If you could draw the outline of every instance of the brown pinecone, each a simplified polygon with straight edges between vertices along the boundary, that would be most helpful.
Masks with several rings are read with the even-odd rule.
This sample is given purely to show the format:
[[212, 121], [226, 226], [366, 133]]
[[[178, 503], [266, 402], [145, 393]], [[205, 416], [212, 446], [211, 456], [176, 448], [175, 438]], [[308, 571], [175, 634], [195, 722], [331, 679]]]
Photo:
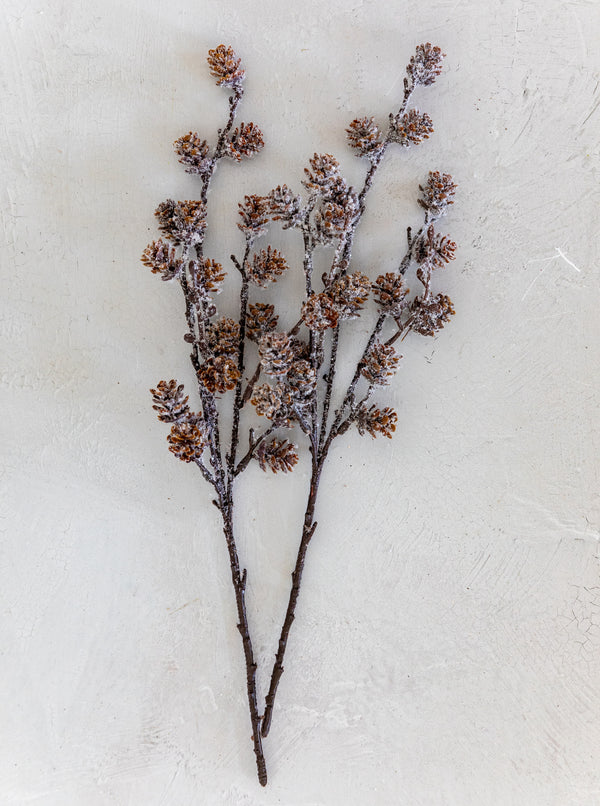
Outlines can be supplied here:
[[398, 119], [391, 115], [391, 139], [396, 142], [404, 146], [421, 143], [423, 139], [428, 139], [430, 134], [434, 131], [432, 119], [425, 113], [421, 113], [417, 110], [411, 109]]
[[419, 263], [429, 262], [432, 267], [442, 267], [450, 261], [455, 259], [456, 244], [447, 236], [436, 233], [432, 224], [427, 229], [426, 234], [420, 239], [416, 246], [415, 260]]
[[304, 169], [307, 179], [303, 180], [303, 184], [308, 190], [318, 192], [326, 196], [338, 179], [341, 179], [339, 172], [339, 162], [331, 155], [327, 154], [321, 155], [315, 153], [309, 162], [311, 167]]
[[157, 385], [157, 389], [150, 389], [153, 399], [153, 409], [158, 412], [158, 419], [166, 423], [176, 423], [188, 417], [190, 413], [188, 403], [189, 397], [184, 394], [184, 384], [179, 384], [173, 379], [168, 382], [161, 380]]
[[292, 470], [297, 463], [299, 459], [295, 445], [291, 444], [286, 440], [273, 439], [268, 442], [262, 442], [258, 448], [256, 453], [256, 457], [262, 470], [265, 471], [270, 468], [274, 474], [280, 471], [287, 473]]
[[407, 73], [413, 79], [414, 84], [431, 85], [440, 74], [442, 69], [442, 60], [445, 55], [438, 46], [432, 46], [429, 42], [417, 46], [415, 55], [411, 59], [407, 68]]
[[291, 402], [289, 394], [280, 383], [273, 387], [268, 382], [255, 387], [252, 395], [251, 402], [255, 407], [258, 415], [266, 417], [271, 420], [279, 419], [281, 417], [287, 417], [287, 408]]
[[302, 318], [307, 327], [312, 330], [325, 330], [336, 326], [339, 318], [339, 314], [333, 301], [327, 293], [323, 292], [317, 294], [312, 294], [302, 306]]
[[239, 204], [239, 214], [242, 221], [237, 225], [244, 233], [247, 239], [253, 240], [260, 235], [266, 232], [266, 225], [269, 219], [268, 216], [269, 205], [268, 198], [255, 195], [245, 196], [244, 202]]
[[333, 301], [337, 309], [340, 319], [345, 320], [357, 318], [363, 306], [367, 300], [370, 291], [371, 285], [369, 278], [360, 272], [354, 272], [354, 273], [342, 276], [336, 279], [332, 284], [327, 293]]
[[289, 391], [295, 403], [303, 404], [310, 399], [316, 386], [316, 374], [314, 369], [308, 361], [303, 359], [293, 361], [285, 379], [285, 386]]
[[388, 313], [392, 316], [398, 316], [407, 304], [405, 299], [410, 290], [405, 286], [403, 276], [397, 273], [387, 273], [377, 277], [372, 287], [374, 295], [382, 312]]
[[278, 320], [278, 316], [274, 314], [274, 305], [262, 303], [251, 304], [248, 307], [248, 311], [246, 323], [246, 334], [249, 339], [258, 343], [262, 335], [271, 332], [276, 328]]
[[375, 122], [373, 116], [354, 119], [346, 130], [350, 147], [357, 151], [359, 156], [365, 156], [372, 160], [378, 159], [381, 153], [383, 146], [383, 136]]
[[280, 276], [289, 267], [283, 255], [269, 245], [266, 250], [261, 250], [260, 253], [254, 254], [252, 262], [247, 266], [248, 278], [257, 285], [264, 288], [270, 282], [276, 282], [278, 276]]
[[442, 174], [437, 171], [433, 172], [430, 170], [426, 186], [419, 185], [419, 188], [422, 192], [422, 198], [418, 199], [418, 203], [425, 209], [432, 213], [436, 218], [444, 214], [448, 206], [453, 203], [452, 196], [453, 198], [457, 186], [452, 180], [452, 176], [448, 174]]
[[208, 345], [214, 356], [226, 356], [233, 359], [237, 359], [239, 349], [240, 335], [240, 327], [239, 323], [230, 318], [222, 317], [207, 328], [207, 337]]
[[226, 273], [221, 264], [214, 260], [209, 258], [203, 258], [199, 261], [193, 260], [189, 264], [193, 287], [199, 300], [206, 300], [211, 293], [218, 294], [221, 290], [221, 285], [226, 277]]
[[379, 433], [388, 438], [392, 438], [392, 435], [396, 428], [397, 416], [396, 412], [390, 407], [385, 407], [382, 411], [373, 405], [368, 409], [364, 404], [358, 412], [356, 423], [361, 436], [368, 432], [374, 439]]
[[226, 356], [220, 356], [210, 357], [205, 363], [200, 366], [198, 373], [199, 379], [212, 394], [222, 394], [235, 388], [240, 375], [237, 363], [232, 359]]
[[176, 245], [182, 244], [191, 245], [202, 240], [206, 226], [206, 208], [202, 201], [181, 201], [177, 202], [169, 199], [159, 205], [155, 212], [159, 222], [159, 230], [165, 234]]
[[387, 345], [377, 341], [371, 348], [365, 359], [361, 369], [361, 373], [371, 385], [378, 386], [383, 386], [387, 385], [397, 368], [400, 358], [392, 345]]
[[442, 329], [444, 325], [455, 312], [453, 305], [449, 297], [439, 293], [437, 296], [426, 301], [419, 297], [414, 298], [411, 307], [411, 311], [410, 328], [424, 336], [433, 336], [437, 331]]
[[261, 364], [263, 371], [270, 375], [277, 377], [284, 376], [288, 371], [294, 359], [294, 353], [290, 338], [288, 334], [284, 332], [269, 332], [262, 336], [259, 343], [258, 349], [261, 360]]
[[200, 459], [208, 442], [205, 423], [201, 418], [194, 416], [190, 420], [176, 423], [172, 426], [170, 434], [166, 437], [169, 443], [169, 450], [182, 461], [191, 462]]
[[239, 162], [244, 157], [251, 157], [259, 152], [264, 146], [263, 136], [261, 130], [252, 122], [248, 123], [241, 123], [239, 127], [235, 129], [228, 144], [228, 155]]
[[268, 197], [269, 213], [272, 221], [283, 220], [283, 230], [301, 224], [301, 200], [300, 196], [294, 195], [285, 184], [278, 186], [269, 193]]
[[179, 276], [183, 267], [183, 260], [176, 257], [176, 253], [174, 248], [169, 246], [160, 239], [147, 246], [142, 255], [141, 260], [146, 266], [150, 267], [153, 273], [161, 274], [163, 281], [169, 281]]
[[180, 156], [179, 162], [185, 166], [186, 172], [193, 174], [205, 174], [210, 168], [212, 162], [210, 159], [206, 159], [209, 151], [209, 147], [206, 140], [201, 140], [197, 132], [191, 132], [177, 139], [174, 143], [175, 152]]
[[236, 55], [231, 47], [221, 44], [214, 49], [209, 50], [209, 54], [207, 58], [211, 73], [217, 80], [217, 85], [228, 86], [234, 88], [239, 88], [245, 76], [245, 72], [240, 66], [241, 61]]

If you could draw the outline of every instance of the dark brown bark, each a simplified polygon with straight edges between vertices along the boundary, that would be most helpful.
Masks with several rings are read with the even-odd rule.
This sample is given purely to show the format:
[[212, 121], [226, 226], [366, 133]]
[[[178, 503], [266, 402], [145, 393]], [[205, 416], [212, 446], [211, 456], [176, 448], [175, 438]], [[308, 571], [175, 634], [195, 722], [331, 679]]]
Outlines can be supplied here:
[[258, 779], [262, 786], [266, 786], [267, 782], [266, 764], [262, 747], [261, 730], [261, 721], [258, 711], [256, 688], [256, 665], [249, 630], [245, 599], [247, 577], [246, 570], [240, 571], [239, 560], [233, 530], [233, 509], [231, 501], [227, 501], [220, 507], [222, 512], [225, 536], [229, 555], [232, 579], [235, 595], [238, 620], [237, 627], [241, 635], [245, 660], [247, 693], [252, 727], [252, 738], [256, 760]]
[[279, 640], [278, 647], [271, 677], [269, 690], [265, 700], [265, 711], [262, 719], [261, 730], [262, 736], [266, 737], [269, 733], [272, 717], [274, 702], [280, 679], [284, 670], [283, 662], [290, 630], [295, 617], [295, 611], [303, 573], [306, 554], [308, 546], [318, 524], [313, 520], [318, 491], [321, 466], [314, 460], [310, 483], [310, 487], [301, 540], [297, 556], [296, 564], [292, 576], [292, 585], [288, 605]]

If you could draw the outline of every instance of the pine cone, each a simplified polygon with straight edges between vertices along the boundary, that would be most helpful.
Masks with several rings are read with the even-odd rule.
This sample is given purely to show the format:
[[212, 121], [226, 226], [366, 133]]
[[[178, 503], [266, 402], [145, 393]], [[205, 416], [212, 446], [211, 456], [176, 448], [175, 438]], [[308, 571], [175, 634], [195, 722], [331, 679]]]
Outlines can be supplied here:
[[241, 61], [236, 55], [231, 47], [220, 44], [217, 48], [209, 50], [209, 54], [207, 58], [211, 73], [217, 80], [217, 85], [226, 86], [239, 89], [245, 76], [244, 70], [240, 68]]
[[294, 402], [303, 405], [309, 400], [314, 392], [316, 385], [316, 374], [314, 369], [307, 360], [300, 359], [293, 362], [285, 378], [285, 386], [289, 390]]
[[278, 320], [278, 316], [274, 314], [274, 306], [270, 304], [261, 303], [249, 304], [246, 325], [246, 334], [249, 339], [257, 343], [259, 342], [262, 335], [274, 331], [277, 325]]
[[237, 364], [233, 359], [222, 355], [210, 358], [198, 369], [198, 375], [199, 379], [211, 394], [222, 394], [235, 388], [240, 375]]
[[417, 46], [415, 55], [411, 59], [407, 68], [407, 72], [414, 84], [431, 85], [440, 74], [442, 69], [442, 59], [446, 55], [442, 53], [440, 48], [432, 46], [430, 42]]
[[398, 119], [390, 115], [391, 125], [390, 139], [406, 147], [412, 144], [419, 144], [424, 139], [428, 139], [430, 134], [434, 131], [432, 119], [425, 113], [421, 113], [417, 110], [411, 109]]
[[455, 259], [456, 244], [447, 236], [442, 235], [435, 232], [433, 225], [429, 225], [427, 232], [419, 241], [416, 248], [415, 260], [419, 263], [428, 263], [433, 267], [442, 267], [450, 261]]
[[173, 425], [167, 439], [169, 443], [169, 450], [179, 459], [188, 463], [197, 460], [201, 458], [208, 441], [205, 422], [200, 418], [194, 417], [188, 421], [180, 422]]
[[239, 323], [230, 318], [222, 317], [208, 327], [206, 335], [209, 347], [214, 356], [225, 356], [233, 359], [237, 359], [239, 349], [240, 335], [240, 327]]
[[269, 219], [268, 217], [269, 203], [268, 198], [255, 195], [245, 196], [244, 203], [239, 203], [239, 214], [242, 221], [237, 225], [244, 233], [247, 239], [252, 240], [266, 232], [266, 225]]
[[297, 463], [299, 459], [296, 449], [296, 446], [285, 440], [272, 439], [269, 443], [262, 441], [256, 452], [256, 457], [262, 470], [265, 471], [270, 468], [274, 474], [280, 471], [286, 473], [292, 470]]
[[327, 154], [321, 155], [315, 153], [309, 162], [310, 168], [305, 168], [305, 172], [307, 179], [303, 181], [303, 185], [309, 190], [326, 195], [340, 178], [338, 161], [331, 155]]
[[392, 345], [387, 345], [377, 341], [371, 348], [365, 359], [361, 369], [361, 373], [366, 379], [370, 385], [377, 386], [384, 386], [389, 384], [390, 379], [396, 371], [400, 358]]
[[302, 318], [307, 327], [312, 330], [320, 331], [335, 327], [338, 321], [339, 314], [333, 301], [327, 293], [323, 292], [317, 294], [312, 294], [302, 306]]
[[202, 201], [174, 201], [169, 199], [159, 205], [155, 212], [159, 222], [159, 230], [165, 234], [174, 244], [178, 245], [182, 244], [191, 245], [201, 241], [206, 227], [206, 208]]
[[261, 250], [261, 252], [254, 255], [252, 263], [248, 265], [247, 269], [249, 279], [257, 285], [265, 288], [269, 282], [276, 282], [277, 277], [284, 273], [288, 266], [285, 259], [281, 253], [274, 249], [268, 246], [267, 250]]
[[291, 402], [290, 395], [279, 382], [274, 388], [268, 382], [255, 387], [251, 400], [251, 404], [255, 406], [257, 414], [266, 417], [271, 420], [283, 418], [287, 418], [288, 414], [287, 409]]
[[346, 130], [350, 147], [356, 150], [359, 156], [364, 156], [373, 161], [377, 160], [381, 153], [383, 146], [383, 136], [375, 122], [373, 116], [354, 119]]
[[258, 349], [261, 360], [262, 369], [268, 374], [277, 377], [284, 376], [288, 371], [294, 359], [294, 353], [290, 338], [288, 334], [284, 332], [271, 332], [263, 335], [260, 340]]
[[300, 225], [302, 216], [301, 200], [300, 196], [294, 195], [285, 184], [276, 187], [275, 189], [271, 190], [268, 196], [269, 213], [272, 221], [281, 220], [284, 222], [283, 229], [287, 229], [291, 227]]
[[230, 139], [228, 146], [228, 155], [239, 162], [244, 157], [251, 157], [259, 152], [264, 146], [263, 136], [261, 130], [252, 122], [247, 124], [241, 123], [239, 128], [236, 128]]
[[179, 276], [183, 267], [183, 260], [176, 257], [176, 253], [174, 248], [169, 246], [160, 239], [147, 246], [142, 255], [141, 260], [146, 266], [150, 267], [153, 273], [162, 274], [162, 281], [169, 281]]
[[396, 412], [391, 408], [387, 407], [381, 410], [372, 405], [369, 409], [363, 404], [358, 413], [356, 423], [361, 436], [368, 432], [374, 439], [379, 433], [388, 438], [392, 438], [392, 435], [396, 428], [397, 416]]
[[220, 293], [222, 283], [226, 277], [226, 273], [221, 264], [214, 260], [209, 258], [203, 258], [199, 261], [194, 260], [189, 262], [190, 273], [192, 280], [192, 286], [196, 294], [198, 300], [207, 300], [211, 293], [216, 294]]
[[426, 186], [419, 185], [419, 188], [422, 192], [422, 198], [418, 199], [418, 203], [437, 218], [445, 213], [448, 205], [453, 204], [452, 197], [455, 195], [456, 185], [452, 180], [452, 176], [448, 174], [442, 174], [438, 171], [430, 172]]
[[179, 162], [185, 166], [185, 170], [189, 173], [202, 175], [207, 173], [210, 169], [213, 160], [206, 159], [209, 151], [209, 147], [206, 140], [201, 140], [197, 132], [191, 132], [177, 139], [174, 143], [175, 152], [180, 156]]
[[407, 303], [405, 299], [410, 290], [405, 286], [403, 276], [397, 273], [387, 273], [378, 276], [372, 287], [374, 295], [382, 312], [387, 313], [395, 317], [399, 316]]
[[453, 305], [449, 297], [439, 293], [437, 296], [427, 301], [417, 297], [413, 300], [411, 307], [411, 313], [410, 328], [424, 336], [433, 336], [437, 331], [442, 329], [444, 325], [455, 312]]
[[371, 286], [369, 278], [360, 272], [355, 272], [351, 274], [342, 276], [336, 279], [328, 290], [328, 294], [333, 301], [341, 320], [353, 319], [358, 317], [363, 305], [367, 301]]
[[178, 385], [177, 381], [173, 379], [168, 382], [162, 380], [157, 384], [157, 388], [149, 390], [153, 397], [153, 409], [158, 412], [158, 419], [163, 422], [168, 423], [174, 423], [179, 422], [185, 419], [189, 416], [190, 412], [188, 404], [189, 397], [184, 394], [184, 384]]

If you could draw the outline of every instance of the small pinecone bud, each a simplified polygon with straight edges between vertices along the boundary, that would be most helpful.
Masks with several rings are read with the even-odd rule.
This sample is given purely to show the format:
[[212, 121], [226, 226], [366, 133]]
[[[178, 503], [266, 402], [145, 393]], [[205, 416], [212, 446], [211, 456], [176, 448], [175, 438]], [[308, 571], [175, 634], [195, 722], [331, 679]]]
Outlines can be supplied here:
[[309, 190], [326, 195], [340, 178], [338, 161], [331, 155], [327, 154], [321, 155], [314, 153], [313, 157], [309, 160], [310, 168], [305, 168], [305, 172], [307, 179], [303, 181], [303, 185]]
[[225, 278], [226, 273], [221, 264], [214, 260], [209, 258], [203, 258], [199, 261], [194, 260], [189, 262], [190, 273], [194, 290], [199, 300], [206, 300], [211, 293], [218, 294], [222, 290], [221, 286]]
[[452, 180], [452, 176], [448, 174], [442, 174], [437, 171], [434, 172], [430, 171], [427, 183], [424, 187], [419, 184], [419, 188], [422, 192], [422, 198], [418, 199], [418, 203], [436, 217], [443, 215], [446, 211], [448, 205], [453, 204], [452, 197], [455, 195], [456, 185]]
[[241, 220], [238, 224], [239, 229], [244, 233], [247, 239], [252, 240], [266, 232], [266, 225], [269, 219], [268, 214], [269, 207], [268, 198], [255, 195], [245, 196], [244, 203], [239, 204], [239, 213]]
[[239, 323], [229, 318], [223, 317], [209, 326], [206, 334], [209, 347], [214, 356], [225, 356], [233, 359], [237, 359], [240, 339], [240, 327]]
[[297, 463], [299, 459], [295, 446], [286, 440], [273, 439], [269, 442], [262, 442], [256, 452], [256, 457], [262, 470], [266, 472], [269, 467], [274, 474], [280, 471], [287, 473], [292, 470]]
[[427, 301], [418, 297], [413, 300], [411, 307], [411, 313], [410, 328], [424, 336], [433, 336], [437, 331], [442, 329], [445, 322], [449, 321], [450, 316], [456, 314], [453, 305], [449, 297], [439, 293], [437, 296]]
[[187, 134], [177, 139], [174, 143], [175, 152], [179, 155], [179, 162], [185, 166], [186, 173], [204, 175], [210, 168], [212, 160], [206, 158], [210, 149], [206, 140], [201, 140], [197, 132], [190, 132]]
[[435, 232], [433, 225], [429, 225], [427, 232], [419, 241], [416, 247], [415, 258], [418, 263], [423, 263], [428, 262], [434, 267], [442, 267], [450, 261], [455, 259], [456, 244], [447, 236], [442, 235]]
[[231, 47], [220, 44], [217, 48], [209, 50], [209, 54], [207, 58], [212, 76], [217, 79], [217, 85], [239, 88], [245, 76], [244, 70], [240, 68], [241, 61], [236, 55]]
[[276, 328], [278, 321], [278, 316], [274, 314], [274, 306], [270, 304], [261, 303], [249, 304], [246, 325], [246, 334], [249, 339], [258, 343], [262, 335], [271, 332]]
[[199, 416], [193, 415], [188, 421], [178, 422], [173, 425], [167, 439], [169, 443], [169, 450], [182, 461], [191, 462], [200, 459], [208, 442], [205, 423]]
[[153, 409], [158, 412], [158, 419], [163, 422], [168, 423], [175, 423], [187, 418], [190, 413], [188, 403], [189, 397], [184, 394], [184, 388], [183, 384], [179, 384], [173, 379], [168, 382], [162, 380], [157, 384], [157, 388], [149, 390], [153, 397]]
[[391, 129], [391, 139], [395, 142], [407, 147], [412, 144], [419, 144], [424, 139], [428, 139], [430, 135], [434, 131], [432, 119], [425, 113], [421, 113], [417, 110], [411, 109], [398, 119], [390, 115]]
[[235, 388], [240, 375], [237, 364], [234, 360], [224, 355], [209, 358], [199, 369], [198, 374], [200, 380], [207, 389], [213, 394], [222, 394]]
[[400, 359], [392, 345], [387, 345], [377, 341], [371, 348], [364, 361], [361, 372], [370, 385], [379, 386], [384, 386], [388, 384], [391, 377], [395, 373]]
[[192, 245], [202, 240], [206, 226], [206, 208], [202, 201], [174, 201], [169, 199], [159, 205], [155, 212], [159, 222], [159, 230], [177, 245], [181, 244]]
[[320, 331], [335, 327], [339, 318], [339, 313], [331, 297], [325, 291], [317, 294], [312, 294], [302, 306], [302, 318], [307, 327], [312, 330]]
[[301, 197], [293, 194], [285, 184], [276, 187], [275, 189], [271, 190], [268, 196], [269, 213], [272, 221], [283, 220], [283, 229], [287, 229], [294, 226], [298, 226], [301, 222]]
[[328, 289], [328, 293], [337, 308], [340, 319], [345, 320], [357, 318], [362, 308], [368, 297], [370, 291], [371, 285], [369, 278], [360, 272], [354, 272], [354, 273], [340, 277], [333, 282], [332, 286]]
[[406, 297], [410, 290], [405, 286], [403, 276], [397, 273], [387, 273], [377, 277], [375, 282], [372, 287], [374, 295], [381, 310], [395, 317], [399, 315], [406, 305]]
[[356, 150], [359, 156], [363, 156], [367, 157], [371, 160], [377, 160], [381, 153], [383, 146], [383, 137], [381, 132], [375, 122], [373, 116], [354, 119], [346, 130], [350, 147]]
[[254, 388], [251, 403], [255, 406], [257, 414], [271, 420], [278, 419], [284, 415], [290, 402], [289, 394], [279, 382], [274, 388], [269, 383], [264, 383]]
[[281, 253], [274, 249], [269, 245], [267, 249], [255, 254], [252, 261], [247, 268], [249, 279], [257, 285], [261, 287], [265, 288], [269, 282], [276, 282], [278, 276], [284, 273], [288, 266], [285, 259]]
[[438, 46], [432, 46], [429, 42], [417, 46], [415, 55], [411, 57], [409, 64], [407, 67], [407, 72], [414, 84], [431, 85], [440, 74], [442, 69], [442, 60], [445, 55]]
[[313, 393], [316, 386], [316, 374], [314, 369], [308, 361], [303, 359], [300, 359], [293, 362], [285, 378], [285, 385], [289, 390], [294, 402], [302, 404], [309, 400]]
[[176, 253], [174, 248], [169, 246], [160, 239], [147, 246], [142, 255], [141, 260], [145, 265], [151, 268], [152, 273], [161, 274], [163, 281], [169, 281], [179, 276], [183, 267], [183, 260], [176, 257]]
[[228, 155], [239, 162], [244, 157], [251, 157], [259, 152], [264, 146], [263, 136], [261, 130], [252, 122], [247, 124], [241, 123], [239, 128], [236, 128], [230, 139], [228, 146]]
[[263, 335], [260, 340], [258, 349], [261, 360], [262, 369], [268, 374], [277, 377], [284, 376], [288, 371], [294, 358], [294, 354], [289, 335], [284, 332], [271, 332]]
[[388, 407], [381, 410], [372, 405], [369, 409], [364, 404], [359, 410], [356, 422], [361, 437], [367, 432], [374, 438], [379, 434], [391, 439], [392, 435], [396, 428], [397, 416], [396, 412], [392, 408]]
[[315, 213], [314, 220], [318, 242], [325, 243], [340, 237], [346, 230], [351, 220], [351, 216], [349, 216], [345, 206], [328, 201]]

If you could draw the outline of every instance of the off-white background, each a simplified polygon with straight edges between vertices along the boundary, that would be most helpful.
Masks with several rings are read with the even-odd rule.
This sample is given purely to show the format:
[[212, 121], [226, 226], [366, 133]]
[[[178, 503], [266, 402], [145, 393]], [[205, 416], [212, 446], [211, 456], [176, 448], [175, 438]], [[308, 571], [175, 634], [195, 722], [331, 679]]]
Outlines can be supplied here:
[[[595, 0], [307, 1], [300, 3], [169, 0], [5, 0], [1, 14], [3, 296], [1, 565], [0, 802], [9, 806], [218, 806], [597, 806], [600, 802], [600, 620], [598, 458], [599, 349], [598, 176], [600, 8]], [[357, 240], [355, 266], [372, 273], [391, 270], [404, 244], [404, 227], [419, 222], [415, 188], [430, 168], [451, 172], [461, 186], [445, 228], [460, 245], [457, 259], [436, 279], [454, 301], [458, 314], [437, 339], [407, 338], [402, 368], [382, 403], [396, 406], [400, 422], [393, 442], [350, 434], [339, 439], [324, 475], [318, 520], [272, 731], [265, 745], [271, 782], [265, 791], [255, 781], [239, 637], [219, 516], [198, 473], [170, 456], [146, 390], [163, 377], [191, 382], [180, 295], [138, 263], [143, 246], [156, 235], [153, 208], [166, 197], [195, 198], [198, 184], [178, 166], [170, 143], [193, 128], [210, 138], [226, 116], [226, 92], [215, 87], [204, 62], [208, 47], [231, 42], [243, 57], [248, 81], [240, 119], [260, 124], [268, 147], [251, 164], [222, 166], [211, 194], [209, 253], [224, 261], [242, 246], [235, 224], [237, 203], [247, 192], [263, 193], [281, 181], [296, 187], [313, 150], [337, 154], [350, 181], [359, 184], [365, 168], [345, 147], [344, 127], [357, 115], [385, 116], [399, 104], [404, 66], [419, 41], [438, 43], [447, 54], [444, 75], [414, 98], [434, 119], [437, 134], [420, 148], [391, 154], [377, 179]], [[287, 595], [308, 476], [304, 463], [288, 478], [249, 470], [239, 485], [238, 543], [249, 574], [249, 604], [263, 692]], [[298, 273], [277, 285], [285, 318], [302, 283]], [[296, 260], [296, 235], [272, 236]]]

